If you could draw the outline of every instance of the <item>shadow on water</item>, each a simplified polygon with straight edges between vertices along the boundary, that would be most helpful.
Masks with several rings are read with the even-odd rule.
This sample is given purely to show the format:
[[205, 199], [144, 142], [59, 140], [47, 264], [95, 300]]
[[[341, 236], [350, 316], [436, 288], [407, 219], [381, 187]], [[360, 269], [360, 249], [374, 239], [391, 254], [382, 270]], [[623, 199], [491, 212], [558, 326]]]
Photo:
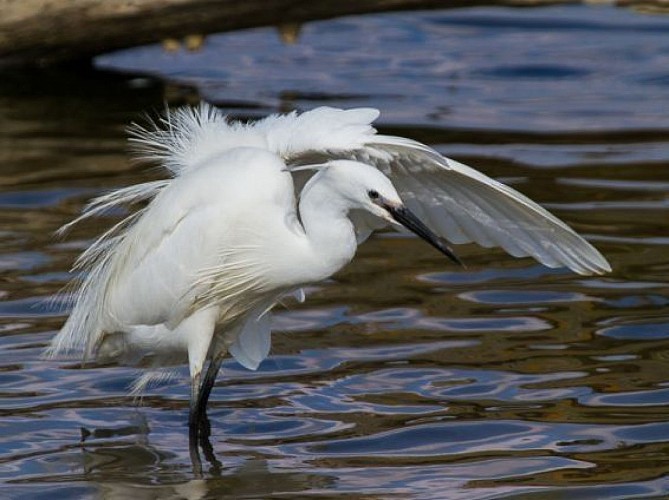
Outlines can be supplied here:
[[[297, 46], [281, 46], [270, 29], [212, 37], [198, 54], [170, 53], [153, 46], [99, 58], [97, 69], [9, 74], [0, 81], [0, 273], [0, 497], [37, 498], [100, 496], [104, 498], [265, 498], [277, 497], [434, 498], [631, 498], [660, 497], [668, 491], [669, 341], [667, 230], [669, 91], [665, 61], [667, 18], [638, 16], [621, 10], [580, 6], [531, 10], [471, 9], [339, 19], [305, 26]], [[188, 449], [188, 386], [178, 381], [152, 388], [138, 407], [126, 391], [136, 372], [123, 367], [41, 359], [41, 351], [64, 320], [61, 291], [75, 256], [120, 214], [114, 213], [74, 230], [66, 241], [54, 239], [53, 231], [77, 214], [91, 195], [162, 175], [127, 160], [124, 127], [163, 105], [197, 101], [201, 94], [236, 117], [256, 117], [271, 112], [324, 105], [381, 107], [380, 131], [413, 137], [510, 184], [545, 205], [594, 242], [612, 262], [615, 272], [605, 277], [581, 277], [471, 245], [459, 249], [468, 269], [455, 269], [414, 239], [383, 233], [362, 246], [355, 261], [331, 281], [310, 288], [307, 302], [277, 312], [272, 356], [252, 373], [227, 360], [211, 398], [212, 456], [203, 456], [203, 479], [194, 479]]]

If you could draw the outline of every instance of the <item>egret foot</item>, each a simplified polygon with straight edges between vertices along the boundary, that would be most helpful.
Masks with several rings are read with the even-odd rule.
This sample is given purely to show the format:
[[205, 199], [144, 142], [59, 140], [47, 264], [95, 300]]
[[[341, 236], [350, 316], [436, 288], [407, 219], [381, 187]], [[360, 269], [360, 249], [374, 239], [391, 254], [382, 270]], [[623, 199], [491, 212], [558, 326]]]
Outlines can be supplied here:
[[202, 466], [198, 447], [202, 447], [205, 454], [205, 458], [216, 467], [220, 467], [220, 463], [215, 457], [212, 446], [210, 442], [211, 426], [207, 414], [207, 407], [209, 398], [222, 362], [222, 356], [211, 361], [203, 378], [200, 373], [193, 377], [191, 383], [191, 400], [189, 416], [189, 447], [195, 477], [201, 477], [202, 473]]

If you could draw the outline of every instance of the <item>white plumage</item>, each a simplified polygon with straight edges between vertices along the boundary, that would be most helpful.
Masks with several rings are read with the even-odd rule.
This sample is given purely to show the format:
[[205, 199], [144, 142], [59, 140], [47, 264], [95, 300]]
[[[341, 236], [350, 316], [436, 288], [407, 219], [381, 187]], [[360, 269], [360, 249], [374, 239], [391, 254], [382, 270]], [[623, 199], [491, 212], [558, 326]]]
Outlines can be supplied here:
[[[87, 271], [70, 317], [52, 342], [50, 355], [81, 348], [86, 355], [135, 363], [141, 360], [153, 366], [188, 361], [193, 382], [191, 429], [197, 426], [223, 355], [228, 351], [243, 365], [254, 370], [270, 351], [270, 310], [285, 294], [300, 294], [300, 287], [332, 275], [351, 260], [358, 245], [374, 230], [389, 224], [404, 224], [449, 256], [449, 248], [405, 210], [403, 204], [436, 233], [456, 243], [475, 242], [486, 247], [500, 246], [516, 257], [529, 256], [550, 267], [566, 266], [580, 274], [599, 274], [611, 269], [600, 253], [561, 221], [518, 192], [413, 140], [377, 134], [371, 124], [378, 115], [378, 110], [318, 108], [302, 114], [275, 115], [251, 124], [230, 122], [215, 108], [205, 104], [198, 107], [175, 109], [149, 127], [132, 126], [132, 140], [141, 158], [164, 165], [172, 177], [121, 189], [93, 200], [80, 217], [63, 228], [122, 204], [150, 201], [96, 240], [78, 259], [74, 268]], [[200, 378], [208, 359], [210, 363], [204, 380]], [[296, 178], [309, 173], [309, 181]]]

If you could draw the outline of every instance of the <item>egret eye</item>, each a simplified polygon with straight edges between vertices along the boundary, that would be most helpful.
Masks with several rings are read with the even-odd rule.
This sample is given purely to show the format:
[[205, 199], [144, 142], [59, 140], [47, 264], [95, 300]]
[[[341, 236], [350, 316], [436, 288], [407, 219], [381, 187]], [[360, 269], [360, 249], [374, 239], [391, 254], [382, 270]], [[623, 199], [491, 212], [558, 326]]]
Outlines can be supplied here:
[[371, 199], [374, 200], [378, 199], [380, 197], [379, 193], [375, 190], [371, 190], [367, 192], [369, 193], [368, 194]]

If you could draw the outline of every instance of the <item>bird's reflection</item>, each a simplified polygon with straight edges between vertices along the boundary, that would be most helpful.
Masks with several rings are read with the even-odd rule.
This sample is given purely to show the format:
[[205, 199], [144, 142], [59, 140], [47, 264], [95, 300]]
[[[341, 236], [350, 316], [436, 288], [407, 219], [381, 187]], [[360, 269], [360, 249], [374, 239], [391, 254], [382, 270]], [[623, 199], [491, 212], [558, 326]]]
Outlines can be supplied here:
[[[151, 455], [161, 458], [157, 451], [149, 443], [148, 436], [150, 431], [147, 420], [141, 413], [137, 413], [129, 424], [121, 427], [88, 429], [81, 427], [81, 444], [84, 451], [84, 473], [92, 472], [91, 461], [86, 459], [98, 454], [105, 454], [114, 449], [104, 446], [96, 447], [95, 451], [91, 451], [87, 448], [87, 444], [96, 439], [110, 439], [128, 436], [136, 436], [138, 445], [143, 446], [152, 451]], [[189, 442], [189, 453], [192, 467], [193, 477], [200, 480], [203, 476], [203, 467], [202, 456], [209, 465], [208, 474], [220, 476], [223, 466], [221, 462], [216, 456], [211, 441], [211, 422], [205, 413], [201, 419], [201, 431], [196, 439], [191, 435]], [[98, 460], [93, 460], [94, 467], [100, 464]], [[116, 451], [122, 449], [117, 447]]]
[[202, 479], [202, 462], [200, 452], [200, 448], [205, 459], [211, 466], [210, 472], [214, 475], [220, 475], [222, 468], [222, 464], [217, 458], [210, 440], [211, 432], [211, 424], [208, 417], [206, 414], [202, 417], [199, 437], [194, 438], [191, 434], [189, 441], [189, 449], [194, 478], [198, 479]]
[[[82, 431], [83, 480], [97, 486], [100, 498], [112, 500], [130, 498], [138, 499], [181, 498], [192, 500], [207, 498], [251, 496], [264, 497], [280, 492], [292, 495], [318, 488], [327, 488], [335, 479], [323, 474], [312, 474], [301, 472], [277, 472], [266, 459], [233, 454], [227, 462], [218, 458], [210, 437], [210, 422], [203, 422], [206, 432], [202, 432], [197, 442], [189, 442], [190, 467], [186, 466], [179, 451], [170, 446], [168, 450], [160, 449], [149, 441], [149, 426], [141, 414], [138, 419], [123, 427], [87, 429]], [[97, 440], [108, 440], [120, 437], [126, 442], [111, 443]], [[128, 443], [127, 438], [135, 435], [134, 442]], [[219, 445], [219, 455], [223, 445]]]

